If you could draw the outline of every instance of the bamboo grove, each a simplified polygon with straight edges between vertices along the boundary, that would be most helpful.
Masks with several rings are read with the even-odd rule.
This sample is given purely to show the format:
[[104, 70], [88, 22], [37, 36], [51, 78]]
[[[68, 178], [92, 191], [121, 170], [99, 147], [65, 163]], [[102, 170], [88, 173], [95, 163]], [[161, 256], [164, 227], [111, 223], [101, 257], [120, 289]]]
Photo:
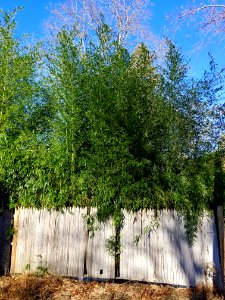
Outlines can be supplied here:
[[219, 93], [223, 88], [223, 73], [219, 71], [212, 57], [210, 57], [209, 70], [205, 72], [201, 79], [192, 78], [188, 73], [189, 68], [179, 49], [168, 39], [167, 44], [167, 53], [160, 65], [154, 54], [142, 43], [132, 51], [116, 41], [116, 35], [103, 20], [92, 34], [86, 38], [85, 48], [76, 28], [69, 29], [62, 27], [51, 40], [40, 42], [32, 46], [26, 46], [28, 43], [15, 37], [16, 22], [15, 17], [17, 10], [10, 12], [1, 12], [0, 35], [0, 165], [1, 209], [14, 208], [18, 206], [57, 209], [73, 206], [98, 208], [98, 218], [103, 221], [112, 216], [116, 225], [121, 227], [122, 209], [133, 211], [151, 208], [156, 210], [165, 208], [178, 210], [186, 217], [187, 231], [195, 231], [199, 217], [204, 210], [211, 209], [218, 204], [223, 204], [224, 196], [222, 163], [223, 153], [223, 143], [224, 105], [218, 98]]

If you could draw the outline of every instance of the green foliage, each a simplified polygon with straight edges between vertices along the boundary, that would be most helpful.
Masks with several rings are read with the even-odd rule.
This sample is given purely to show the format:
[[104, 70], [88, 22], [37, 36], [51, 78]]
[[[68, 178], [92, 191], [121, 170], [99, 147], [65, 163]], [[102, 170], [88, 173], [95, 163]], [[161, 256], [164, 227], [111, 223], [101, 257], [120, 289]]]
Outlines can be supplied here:
[[12, 12], [1, 12], [0, 35], [0, 183], [3, 190], [4, 198], [0, 199], [2, 208], [7, 208], [10, 200], [11, 203], [18, 201], [20, 191], [23, 187], [24, 180], [29, 172], [32, 168], [32, 164], [30, 164], [31, 153], [34, 151], [33, 147], [33, 139], [37, 139], [30, 129], [31, 119], [31, 114], [35, 101], [34, 97], [37, 92], [36, 66], [38, 57], [37, 51], [25, 46], [20, 46], [20, 41], [13, 37], [16, 25], [15, 16], [19, 9], [16, 9]]
[[48, 274], [48, 268], [46, 267], [40, 266], [39, 265], [36, 269], [35, 275], [39, 277], [42, 277]]
[[31, 267], [30, 264], [26, 264], [25, 269], [25, 271], [30, 271]]
[[107, 239], [105, 247], [106, 247], [106, 251], [113, 257], [116, 257], [121, 253], [122, 249], [121, 251], [122, 246], [118, 241], [116, 236], [112, 236], [108, 239]]
[[8, 239], [12, 239], [12, 238], [14, 234], [17, 234], [17, 231], [13, 225], [10, 225], [6, 230], [6, 236]]
[[[205, 73], [201, 80], [192, 79], [188, 74], [188, 65], [183, 58], [181, 53], [172, 42], [168, 40], [168, 51], [163, 66], [159, 68], [154, 56], [143, 43], [132, 54], [118, 43], [114, 32], [104, 22], [104, 17], [96, 30], [97, 42], [88, 37], [89, 44], [84, 48], [77, 32], [63, 28], [46, 48], [46, 52], [41, 55], [38, 46], [32, 49], [21, 46], [21, 42], [14, 37], [15, 24], [14, 17], [16, 12], [1, 14], [2, 21], [0, 28], [0, 163], [0, 184], [5, 197], [1, 202], [1, 206], [43, 207], [61, 209], [68, 206], [97, 207], [97, 216], [100, 221], [105, 221], [111, 216], [117, 231], [123, 226], [123, 218], [122, 209], [130, 210], [171, 208], [182, 212], [186, 218], [187, 237], [192, 241], [198, 224], [197, 219], [205, 209], [212, 208], [215, 201], [215, 175], [219, 181], [224, 171], [218, 169], [215, 160], [218, 138], [221, 132], [216, 111], [220, 111], [220, 105], [215, 103], [220, 87], [221, 77], [212, 58], [210, 64], [210, 71]], [[90, 217], [88, 226], [94, 227], [93, 221]]]
[[107, 241], [105, 247], [106, 247], [106, 251], [113, 257], [115, 257], [116, 240], [116, 237], [115, 236], [111, 236]]

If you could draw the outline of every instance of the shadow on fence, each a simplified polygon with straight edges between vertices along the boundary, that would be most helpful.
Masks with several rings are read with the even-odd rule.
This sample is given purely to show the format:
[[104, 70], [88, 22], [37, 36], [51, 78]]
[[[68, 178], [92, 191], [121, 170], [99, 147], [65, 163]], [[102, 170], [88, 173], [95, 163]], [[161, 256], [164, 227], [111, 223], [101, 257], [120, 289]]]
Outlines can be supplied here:
[[0, 214], [0, 275], [4, 275], [10, 272], [11, 251], [11, 242], [13, 234], [14, 234], [12, 222], [13, 218], [13, 212], [10, 210], [6, 210]]
[[[111, 221], [100, 225], [101, 229], [96, 230], [93, 238], [87, 236], [86, 209], [71, 208], [62, 213], [54, 211], [27, 209], [20, 209], [16, 210], [14, 221], [19, 231], [14, 236], [12, 256], [11, 253], [11, 240], [6, 236], [13, 232], [11, 226], [13, 213], [8, 211], [0, 216], [0, 268], [1, 274], [8, 273], [10, 264], [10, 255], [12, 260], [11, 267], [11, 273], [24, 273], [26, 265], [33, 271], [40, 267], [47, 268], [49, 272], [60, 275], [81, 278], [115, 279], [115, 260], [106, 250], [106, 242], [116, 234]], [[155, 228], [155, 219], [151, 219], [154, 212], [148, 211], [134, 214], [125, 212], [125, 220], [124, 227], [120, 233], [121, 244], [120, 263], [120, 278], [125, 280], [142, 281], [185, 286], [195, 286], [202, 282], [206, 285], [209, 275], [209, 283], [213, 281], [217, 271], [205, 269], [205, 263], [215, 264], [221, 274], [219, 248], [214, 219], [204, 217], [196, 245], [191, 249], [185, 239], [184, 222], [176, 212], [170, 211], [160, 211], [158, 223], [159, 228]], [[197, 297], [199, 290], [193, 290], [193, 297]], [[203, 273], [207, 271], [213, 274]], [[201, 293], [205, 294], [204, 288]]]

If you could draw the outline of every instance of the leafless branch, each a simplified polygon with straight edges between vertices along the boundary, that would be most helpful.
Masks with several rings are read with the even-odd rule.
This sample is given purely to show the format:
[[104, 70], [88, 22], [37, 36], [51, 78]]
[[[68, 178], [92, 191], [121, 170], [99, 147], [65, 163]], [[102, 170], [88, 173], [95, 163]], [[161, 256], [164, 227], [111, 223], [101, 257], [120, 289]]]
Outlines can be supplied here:
[[150, 28], [151, 10], [151, 1], [147, 0], [66, 0], [64, 3], [57, 6], [52, 9], [53, 16], [48, 22], [47, 27], [52, 31], [57, 30], [64, 25], [68, 28], [76, 28], [80, 38], [81, 38], [85, 44], [85, 37], [92, 32], [96, 30], [103, 20], [117, 36], [117, 39], [120, 44], [127, 44], [136, 42], [136, 44], [144, 40], [147, 41], [152, 41], [152, 45], [157, 39]]
[[186, 10], [180, 13], [179, 18], [182, 18], [186, 16], [191, 14], [195, 14], [201, 11], [201, 10], [212, 9], [222, 8], [225, 9], [225, 5], [213, 4], [209, 5], [204, 5], [200, 7], [192, 8]]
[[[200, 37], [199, 42], [200, 40], [205, 47], [210, 41], [210, 43], [214, 42], [219, 43], [224, 40], [225, 24], [225, 4], [219, 3], [221, 1], [213, 0], [204, 0], [203, 3], [199, 1], [190, 0], [189, 5], [181, 8], [179, 13], [175, 16], [177, 21], [176, 24], [178, 28], [185, 24], [190, 27], [191, 27], [193, 34], [200, 33]], [[174, 15], [173, 17], [173, 23], [174, 21]]]

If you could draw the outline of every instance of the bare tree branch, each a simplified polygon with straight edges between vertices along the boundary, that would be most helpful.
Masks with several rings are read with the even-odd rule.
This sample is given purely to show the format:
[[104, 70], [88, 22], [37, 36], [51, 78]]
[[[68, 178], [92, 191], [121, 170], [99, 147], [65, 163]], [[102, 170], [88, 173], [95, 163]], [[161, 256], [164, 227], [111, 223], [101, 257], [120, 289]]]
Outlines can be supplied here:
[[182, 12], [181, 13], [179, 16], [181, 18], [187, 16], [185, 15], [195, 14], [202, 10], [216, 8], [224, 8], [225, 10], [225, 5], [213, 4], [209, 5], [203, 5], [203, 6], [191, 9], [188, 9]]
[[150, 27], [151, 11], [152, 3], [148, 0], [67, 0], [62, 4], [60, 4], [52, 9], [52, 18], [48, 21], [47, 26], [52, 32], [56, 31], [63, 26], [76, 29], [85, 46], [85, 38], [95, 30], [104, 21], [117, 36], [117, 41], [121, 44], [134, 44], [134, 46], [143, 41], [150, 41], [154, 44], [158, 44], [159, 40], [153, 33]]
[[178, 15], [178, 19], [184, 21], [191, 22], [192, 26], [196, 27], [207, 34], [210, 34], [217, 35], [220, 33], [225, 32], [225, 5], [223, 4], [218, 4], [217, 1], [210, 1], [211, 4], [203, 4], [195, 5], [191, 7], [184, 9]]
[[224, 1], [220, 0], [204, 0], [200, 1], [194, 0], [188, 0], [187, 5], [179, 7], [176, 12], [168, 18], [171, 19], [171, 23], [170, 34], [174, 34], [178, 31], [185, 26], [187, 30], [186, 34], [194, 40], [198, 39], [195, 45], [195, 51], [198, 51], [209, 46], [218, 45], [224, 43], [225, 35], [224, 36], [225, 28], [225, 6]]

